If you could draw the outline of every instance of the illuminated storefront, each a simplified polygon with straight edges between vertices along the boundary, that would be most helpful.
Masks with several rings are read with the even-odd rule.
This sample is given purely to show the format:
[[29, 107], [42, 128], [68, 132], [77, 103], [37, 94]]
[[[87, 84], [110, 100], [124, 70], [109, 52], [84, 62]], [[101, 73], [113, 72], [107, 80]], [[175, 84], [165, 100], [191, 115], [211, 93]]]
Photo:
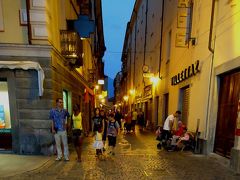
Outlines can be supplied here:
[[12, 142], [11, 141], [11, 122], [10, 113], [9, 102], [8, 85], [6, 79], [0, 79], [0, 149], [10, 149], [11, 147]]

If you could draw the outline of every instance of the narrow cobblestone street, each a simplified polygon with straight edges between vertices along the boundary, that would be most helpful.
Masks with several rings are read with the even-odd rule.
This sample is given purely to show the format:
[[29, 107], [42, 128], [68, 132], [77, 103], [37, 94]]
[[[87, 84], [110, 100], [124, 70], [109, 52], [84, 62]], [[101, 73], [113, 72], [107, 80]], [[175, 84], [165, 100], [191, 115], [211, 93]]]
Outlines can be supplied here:
[[92, 148], [92, 137], [85, 138], [84, 143], [83, 156], [81, 164], [76, 161], [76, 153], [72, 150], [69, 162], [55, 162], [53, 156], [49, 163], [40, 169], [12, 177], [6, 178], [15, 180], [26, 179], [94, 179], [119, 179], [117, 180], [126, 179], [192, 179], [207, 180], [213, 179], [220, 180], [218, 179], [234, 180], [240, 179], [240, 176], [235, 175], [227, 166], [220, 163], [217, 157], [213, 156], [196, 155], [189, 152], [168, 152], [164, 150], [157, 150], [156, 147], [157, 142], [153, 134], [145, 132], [141, 134], [138, 132], [135, 134], [121, 134], [118, 139], [117, 147], [115, 156], [110, 156], [106, 154], [104, 160], [97, 160], [95, 156], [95, 152]]

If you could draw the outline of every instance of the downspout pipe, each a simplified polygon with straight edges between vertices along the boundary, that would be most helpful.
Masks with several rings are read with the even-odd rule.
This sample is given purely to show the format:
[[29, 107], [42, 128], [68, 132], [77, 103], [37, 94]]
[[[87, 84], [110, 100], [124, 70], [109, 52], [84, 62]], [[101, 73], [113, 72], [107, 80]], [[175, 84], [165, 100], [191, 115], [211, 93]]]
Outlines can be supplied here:
[[209, 39], [208, 43], [208, 47], [209, 51], [213, 54], [214, 53], [214, 49], [212, 47], [212, 42], [211, 44], [212, 40], [213, 28], [214, 19], [215, 7], [215, 0], [212, 0], [212, 6], [211, 15], [210, 28]]
[[30, 46], [32, 44], [31, 39], [32, 36], [31, 31], [30, 16], [30, 2], [29, 1], [31, 0], [26, 0], [26, 4], [27, 18], [27, 23], [28, 37], [28, 42]]
[[144, 48], [144, 60], [143, 64], [145, 65], [146, 57], [146, 53], [147, 39], [147, 35], [148, 31], [147, 33], [148, 29], [148, 17], [147, 19], [148, 13], [148, 0], [146, 1], [146, 5], [145, 20], [146, 21], [145, 24], [146, 22], [145, 27], [145, 33]]
[[209, 50], [212, 54], [210, 69], [209, 80], [208, 95], [207, 110], [206, 117], [206, 121], [205, 128], [206, 132], [204, 138], [207, 139], [208, 131], [209, 114], [210, 100], [211, 91], [212, 81], [213, 64], [214, 60], [214, 48], [212, 48], [212, 44], [213, 28], [214, 21], [215, 5], [215, 0], [212, 0], [212, 8], [211, 12], [210, 29], [209, 35], [208, 48]]
[[[147, 33], [148, 29], [148, 0], [146, 2], [146, 7], [145, 18], [146, 16], [145, 21], [146, 21], [145, 24], [146, 22], [145, 27], [145, 33], [144, 48], [144, 54], [143, 65], [145, 65], [146, 59], [146, 53], [147, 39], [147, 35], [148, 31]], [[144, 78], [143, 76], [143, 82], [145, 88], [145, 83]]]
[[135, 32], [134, 37], [135, 35], [134, 40], [134, 45], [135, 43], [134, 48], [134, 70], [133, 79], [134, 77], [133, 82], [133, 86], [135, 90], [135, 79], [136, 65], [136, 50], [137, 36], [137, 18], [138, 20], [137, 16], [137, 12], [134, 8], [134, 12], [136, 16], [136, 18], [135, 23], [136, 21], [135, 26]]
[[160, 47], [159, 62], [159, 79], [161, 79], [161, 72], [160, 74], [161, 69], [162, 55], [162, 51], [163, 37], [163, 29], [164, 15], [164, 4], [165, 6], [164, 0], [162, 0], [162, 13], [161, 22], [161, 26], [160, 41]]

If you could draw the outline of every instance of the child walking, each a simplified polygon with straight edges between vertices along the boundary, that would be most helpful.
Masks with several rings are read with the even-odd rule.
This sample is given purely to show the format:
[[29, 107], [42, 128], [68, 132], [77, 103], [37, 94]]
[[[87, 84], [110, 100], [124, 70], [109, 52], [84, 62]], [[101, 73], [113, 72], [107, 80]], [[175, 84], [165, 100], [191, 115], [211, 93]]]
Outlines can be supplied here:
[[98, 158], [101, 154], [102, 156], [102, 150], [104, 146], [103, 144], [102, 135], [102, 131], [100, 127], [96, 133], [95, 138], [95, 140], [93, 146], [96, 150], [96, 155]]
[[114, 114], [110, 114], [109, 116], [108, 129], [107, 128], [108, 142], [109, 144], [108, 145], [110, 150], [109, 154], [114, 155], [115, 155], [114, 148], [115, 150], [117, 136], [118, 134], [119, 127], [120, 127], [118, 123], [114, 118]]

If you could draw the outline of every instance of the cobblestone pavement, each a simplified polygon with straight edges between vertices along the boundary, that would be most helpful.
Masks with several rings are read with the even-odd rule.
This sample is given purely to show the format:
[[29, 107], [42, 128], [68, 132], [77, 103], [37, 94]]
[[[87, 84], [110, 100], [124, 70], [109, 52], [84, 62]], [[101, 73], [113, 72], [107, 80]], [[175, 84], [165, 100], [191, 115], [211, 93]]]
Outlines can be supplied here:
[[92, 148], [92, 137], [85, 138], [84, 143], [83, 156], [81, 164], [76, 161], [76, 153], [72, 151], [69, 162], [55, 162], [53, 156], [51, 161], [45, 166], [40, 169], [31, 172], [27, 172], [17, 176], [6, 178], [9, 179], [19, 180], [26, 179], [39, 179], [43, 180], [50, 179], [82, 179], [86, 180], [95, 179], [104, 179], [108, 180], [115, 179], [121, 180], [124, 179], [139, 179], [137, 180], [146, 179], [181, 179], [212, 180], [210, 179], [219, 180], [225, 179], [228, 180], [235, 180], [240, 179], [240, 176], [235, 175], [228, 167], [223, 165], [215, 158], [211, 156], [196, 155], [189, 152], [167, 152], [164, 150], [157, 150], [156, 147], [157, 142], [156, 141], [154, 135], [145, 132], [141, 134], [140, 133], [123, 135], [125, 134], [121, 133], [118, 138], [118, 142], [115, 156], [105, 155], [104, 159], [100, 160], [95, 158], [95, 152]]

